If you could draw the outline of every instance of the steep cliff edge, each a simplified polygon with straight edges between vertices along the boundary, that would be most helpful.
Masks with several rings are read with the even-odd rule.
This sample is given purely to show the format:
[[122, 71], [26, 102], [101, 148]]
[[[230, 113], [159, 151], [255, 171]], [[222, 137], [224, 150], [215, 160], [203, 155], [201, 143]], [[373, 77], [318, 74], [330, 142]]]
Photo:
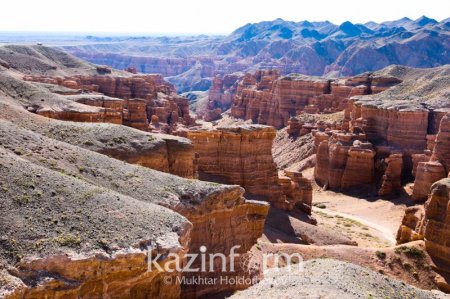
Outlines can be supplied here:
[[278, 129], [287, 126], [290, 118], [304, 112], [309, 113], [332, 113], [344, 110], [348, 100], [351, 96], [378, 93], [401, 82], [398, 78], [387, 76], [381, 77], [371, 74], [365, 74], [345, 79], [334, 80], [317, 77], [311, 77], [295, 74], [280, 77], [279, 71], [258, 71], [253, 75], [247, 73], [238, 84], [237, 91], [231, 110], [231, 115], [237, 118], [250, 119], [255, 123], [274, 126]]
[[[262, 233], [265, 218], [268, 211], [267, 204], [246, 200], [243, 196], [244, 190], [238, 186], [226, 186], [193, 180], [189, 180], [115, 160], [99, 154], [46, 137], [28, 130], [21, 129], [6, 121], [0, 121], [1, 139], [2, 148], [21, 157], [24, 161], [55, 172], [60, 176], [83, 181], [96, 186], [91, 196], [90, 188], [76, 195], [81, 197], [81, 203], [92, 200], [91, 197], [106, 190], [129, 197], [141, 205], [149, 203], [166, 207], [186, 217], [193, 225], [189, 238], [189, 246], [186, 245], [184, 250], [192, 253], [199, 252], [201, 246], [206, 246], [208, 252], [229, 254], [232, 247], [236, 245], [240, 246], [236, 253], [244, 254], [255, 244], [256, 240]], [[34, 184], [24, 195], [17, 195], [16, 199], [25, 205], [30, 201], [37, 204], [39, 200], [34, 201], [35, 196], [45, 198], [58, 198], [59, 189], [68, 191], [63, 187], [71, 184], [57, 185], [49, 182], [50, 186], [46, 192], [54, 192], [56, 196], [42, 194], [41, 188]], [[241, 285], [213, 285], [203, 285], [189, 286], [182, 292], [187, 296], [194, 296], [244, 287]], [[9, 185], [4, 187], [9, 190], [17, 187], [28, 188], [28, 183], [20, 184], [15, 180]], [[205, 277], [221, 275], [222, 271], [207, 272]], [[122, 199], [111, 196], [106, 200], [121, 203]], [[236, 266], [236, 275], [244, 275], [243, 269]], [[148, 287], [143, 287], [142, 291], [149, 292]], [[109, 249], [115, 246], [106, 243]], [[83, 241], [83, 231], [79, 231]], [[114, 234], [109, 242], [114, 242]], [[150, 219], [155, 217], [145, 216]], [[89, 211], [94, 209], [89, 207]]]
[[42, 134], [47, 137], [55, 139], [88, 149], [95, 152], [101, 153], [128, 163], [137, 164], [153, 169], [189, 178], [197, 178], [196, 161], [192, 144], [188, 139], [171, 135], [159, 134], [145, 132], [124, 126], [102, 123], [87, 123], [69, 122], [45, 118], [45, 117], [27, 112], [19, 105], [10, 99], [0, 97], [0, 118], [6, 119], [19, 126]]
[[[397, 66], [393, 66], [374, 73], [378, 78], [391, 77], [398, 77], [402, 82], [381, 93], [354, 97], [349, 100], [345, 112], [345, 118], [341, 129], [335, 132], [323, 130], [314, 133], [317, 147], [317, 158], [316, 177], [319, 183], [323, 185], [331, 179], [325, 180], [328, 175], [322, 164], [329, 162], [331, 166], [335, 157], [345, 165], [348, 154], [343, 154], [341, 145], [335, 146], [330, 137], [340, 134], [357, 134], [361, 133], [365, 136], [359, 141], [368, 142], [373, 146], [374, 154], [370, 159], [375, 165], [375, 175], [369, 183], [376, 183], [380, 194], [386, 195], [400, 189], [402, 182], [411, 181], [413, 174], [416, 179], [413, 198], [425, 198], [433, 182], [445, 176], [445, 171], [440, 159], [445, 163], [445, 158], [442, 153], [439, 161], [438, 154], [434, 154], [433, 161], [429, 162], [430, 158], [430, 151], [436, 150], [445, 152], [446, 140], [445, 134], [447, 121], [444, 116], [450, 108], [448, 101], [450, 76], [450, 68], [446, 66], [430, 69], [415, 69]], [[442, 126], [442, 132], [437, 149], [435, 140], [439, 129], [439, 122]], [[330, 187], [336, 188], [340, 185], [331, 183]], [[328, 147], [328, 138], [332, 141]], [[338, 165], [331, 168], [343, 168]]]
[[401, 244], [417, 240], [425, 240], [426, 249], [428, 253], [433, 259], [437, 268], [441, 273], [443, 277], [437, 277], [437, 284], [442, 291], [450, 292], [450, 244], [447, 243], [450, 238], [450, 179], [446, 178], [435, 182], [432, 186], [428, 199], [423, 208], [411, 208], [406, 211], [402, 224], [399, 229], [397, 237], [397, 241]]
[[240, 126], [220, 126], [209, 130], [203, 129], [188, 131], [188, 137], [193, 143], [195, 151], [199, 154], [198, 167], [200, 178], [243, 186], [248, 194], [268, 201], [279, 208], [291, 210], [295, 207], [311, 213], [312, 191], [310, 182], [299, 173], [291, 171], [286, 171], [282, 174], [278, 174], [272, 155], [272, 143], [277, 132], [271, 127], [259, 125], [242, 125]]
[[[154, 129], [164, 132], [169, 132], [176, 130], [177, 124], [190, 125], [193, 121], [189, 114], [189, 108], [187, 99], [177, 95], [174, 87], [159, 75], [136, 75], [129, 72], [114, 70], [108, 67], [91, 65], [59, 50], [40, 46], [5, 46], [0, 48], [0, 58], [7, 61], [13, 67], [1, 69], [0, 78], [0, 89], [6, 94], [19, 100], [30, 111], [51, 118], [84, 122], [104, 122], [122, 124], [146, 131]], [[150, 122], [153, 126], [149, 127]]]
[[[168, 266], [173, 272], [147, 271], [147, 246], [154, 246], [154, 254], [166, 254], [170, 252], [182, 256], [187, 252], [192, 224], [179, 214], [151, 203], [137, 200], [127, 195], [103, 188], [80, 179], [64, 175], [59, 172], [23, 159], [9, 149], [0, 147], [0, 168], [2, 189], [0, 211], [1, 215], [0, 228], [2, 232], [0, 251], [0, 259], [5, 267], [0, 273], [0, 297], [5, 298], [83, 297], [98, 298], [120, 294], [124, 298], [139, 298], [150, 293], [153, 298], [179, 298], [181, 291], [180, 286], [169, 286], [162, 283], [165, 275], [174, 277], [181, 275], [172, 266]], [[170, 260], [166, 258], [158, 262], [162, 267]], [[46, 188], [50, 183], [53, 188]]]
[[222, 76], [218, 75], [213, 78], [212, 84], [208, 92], [208, 103], [205, 111], [198, 111], [197, 115], [203, 116], [204, 121], [211, 121], [221, 118], [220, 114], [230, 109], [235, 95], [237, 91], [238, 85], [238, 81], [243, 77], [243, 73], [235, 73], [233, 74], [229, 74]]
[[[147, 245], [155, 245], [152, 255], [163, 255], [156, 261], [160, 266], [169, 263], [168, 252], [177, 253], [183, 259], [187, 253], [200, 253], [204, 245], [208, 253], [229, 255], [233, 246], [239, 246], [235, 253], [244, 256], [261, 235], [268, 210], [268, 203], [247, 200], [241, 187], [234, 185], [228, 186], [187, 179], [154, 170], [149, 167], [193, 178], [196, 173], [195, 158], [191, 142], [185, 138], [145, 132], [119, 125], [127, 121], [132, 122], [137, 112], [147, 114], [140, 104], [146, 99], [121, 99], [92, 92], [96, 87], [90, 80], [102, 85], [110, 95], [127, 97], [129, 84], [143, 84], [141, 91], [147, 93], [148, 83], [108, 68], [76, 63], [71, 56], [52, 50], [49, 55], [45, 47], [9, 47], [7, 52], [18, 59], [11, 70], [0, 66], [0, 163], [2, 193], [0, 251], [0, 297], [16, 298], [57, 297], [77, 297], [102, 298], [119, 294], [125, 298], [167, 298], [192, 297], [244, 288], [247, 284], [169, 284], [164, 279], [165, 272], [147, 271]], [[249, 272], [237, 257], [234, 276], [260, 276], [258, 271]], [[194, 273], [206, 279], [226, 274], [217, 263], [213, 272]], [[77, 123], [48, 118], [38, 114], [41, 109], [58, 114], [62, 120], [77, 120]], [[107, 112], [123, 122], [94, 124], [90, 122], [113, 122], [99, 117]], [[47, 79], [38, 82], [21, 80], [25, 74]], [[168, 274], [171, 278], [191, 276], [178, 270]], [[157, 92], [156, 100], [167, 104], [165, 93]], [[150, 119], [156, 126], [159, 118], [156, 111]], [[73, 78], [60, 85], [56, 77]], [[174, 109], [181, 113], [181, 105], [169, 106], [163, 109]], [[60, 58], [67, 62], [68, 66], [59, 63]], [[197, 258], [194, 266], [202, 262]], [[112, 85], [116, 91], [107, 90]], [[228, 265], [232, 262], [228, 259], [224, 263]]]

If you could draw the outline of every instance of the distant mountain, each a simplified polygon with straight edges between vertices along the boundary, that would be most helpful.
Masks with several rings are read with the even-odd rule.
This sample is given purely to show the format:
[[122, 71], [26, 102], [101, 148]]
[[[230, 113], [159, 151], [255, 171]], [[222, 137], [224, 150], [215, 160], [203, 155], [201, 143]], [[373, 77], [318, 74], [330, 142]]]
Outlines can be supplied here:
[[[347, 21], [337, 26], [328, 21], [320, 22], [305, 21], [295, 22], [279, 19], [244, 25], [225, 37], [158, 37], [121, 39], [110, 42], [104, 37], [100, 38], [88, 37], [85, 44], [78, 42], [76, 46], [66, 46], [65, 49], [74, 54], [95, 63], [108, 64], [117, 68], [135, 66], [138, 70], [146, 72], [158, 72], [164, 75], [182, 91], [186, 91], [192, 86], [208, 87], [204, 79], [213, 77], [217, 74], [222, 74], [266, 68], [277, 68], [283, 73], [302, 73], [310, 75], [342, 76], [353, 75], [367, 71], [374, 71], [393, 64], [415, 67], [433, 67], [450, 63], [450, 18], [440, 22], [422, 15], [417, 21], [406, 18], [380, 23], [372, 22], [357, 24]], [[199, 85], [199, 79], [204, 83]]]

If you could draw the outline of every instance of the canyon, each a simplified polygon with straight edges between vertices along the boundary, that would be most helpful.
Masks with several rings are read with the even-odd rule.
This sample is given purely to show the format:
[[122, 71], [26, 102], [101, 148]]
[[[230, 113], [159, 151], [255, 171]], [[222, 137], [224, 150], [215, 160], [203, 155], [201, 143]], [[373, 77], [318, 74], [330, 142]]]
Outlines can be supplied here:
[[[295, 296], [302, 292], [310, 296], [335, 295], [354, 297], [372, 292], [378, 296], [409, 296], [421, 298], [447, 298], [438, 289], [450, 293], [449, 218], [449, 149], [450, 109], [449, 100], [450, 66], [421, 69], [397, 66], [336, 79], [284, 73], [290, 71], [271, 68], [243, 73], [237, 68], [218, 75], [205, 57], [201, 66], [198, 61], [133, 59], [135, 65], [122, 64], [119, 70], [107, 66], [107, 58], [99, 66], [88, 63], [58, 49], [44, 46], [7, 46], [0, 47], [0, 245], [0, 298], [185, 298], [279, 296], [279, 292]], [[212, 78], [205, 104], [197, 106], [196, 115], [190, 110], [189, 103], [164, 76], [176, 77], [179, 71], [199, 79]], [[284, 268], [277, 274], [263, 272], [263, 256], [282, 253], [302, 255], [310, 283], [300, 273], [292, 278]], [[169, 254], [176, 254], [186, 264], [188, 255], [208, 252], [229, 254], [237, 244], [237, 257], [226, 256], [225, 265], [236, 265], [235, 271], [224, 270], [219, 262], [203, 255], [194, 260], [193, 268], [212, 263], [214, 270], [190, 273], [175, 268]], [[238, 283], [202, 284], [170, 283], [182, 278], [218, 279], [229, 275], [249, 279]], [[247, 26], [237, 32], [251, 39], [259, 34]], [[148, 270], [149, 260], [168, 267], [165, 271]], [[139, 74], [144, 71], [157, 71], [164, 67], [169, 74]], [[398, 228], [397, 240], [391, 240], [392, 227]], [[364, 274], [372, 285], [355, 280]], [[199, 37], [203, 43], [218, 42], [212, 38]], [[431, 22], [427, 29], [443, 25]], [[220, 49], [224, 53], [231, 50], [229, 45]], [[108, 59], [120, 61], [120, 54]], [[418, 32], [420, 26], [407, 29]], [[188, 72], [192, 66], [199, 72]]]
[[[415, 20], [407, 18], [381, 23], [371, 22], [359, 24], [346, 21], [340, 24], [334, 24], [328, 21], [306, 21], [294, 22], [280, 19], [244, 25], [226, 36], [141, 36], [137, 38], [133, 36], [115, 36], [103, 34], [67, 38], [55, 44], [76, 56], [97, 64], [106, 65], [119, 69], [133, 67], [140, 72], [161, 74], [177, 87], [178, 92], [209, 89], [216, 75], [224, 76], [237, 72], [253, 72], [259, 69], [278, 69], [284, 75], [295, 73], [318, 76], [326, 75], [334, 77], [355, 75], [366, 72], [379, 70], [393, 63], [413, 67], [433, 67], [450, 63], [449, 48], [448, 19], [439, 21], [423, 16]], [[8, 37], [0, 37], [0, 41], [8, 41]], [[38, 41], [41, 37], [32, 37]]]

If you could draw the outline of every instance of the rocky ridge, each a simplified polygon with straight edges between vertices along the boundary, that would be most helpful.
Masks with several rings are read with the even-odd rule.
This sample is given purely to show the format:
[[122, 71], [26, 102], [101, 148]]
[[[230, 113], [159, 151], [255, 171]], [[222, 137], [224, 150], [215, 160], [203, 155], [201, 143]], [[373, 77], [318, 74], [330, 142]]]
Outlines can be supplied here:
[[[447, 100], [449, 95], [448, 86], [445, 82], [449, 81], [447, 66], [431, 69], [414, 69], [397, 66], [391, 66], [374, 74], [381, 76], [396, 76], [403, 82], [379, 94], [356, 97], [350, 98], [345, 113], [345, 118], [340, 130], [323, 130], [314, 133], [317, 147], [317, 158], [316, 177], [321, 185], [328, 185], [334, 189], [346, 186], [342, 183], [334, 183], [335, 172], [340, 172], [347, 164], [349, 155], [342, 151], [342, 141], [339, 137], [346, 138], [353, 146], [365, 144], [371, 149], [371, 155], [367, 156], [368, 170], [371, 178], [364, 182], [369, 183], [376, 183], [377, 177], [379, 182], [380, 194], [387, 194], [399, 189], [401, 185], [401, 180], [409, 180], [414, 173], [416, 180], [415, 189], [422, 188], [424, 161], [430, 160], [426, 156], [434, 146], [434, 141], [439, 129], [439, 123], [449, 109]], [[431, 175], [440, 171], [436, 170], [432, 172], [428, 171], [426, 175], [433, 178], [441, 176]], [[356, 176], [358, 171], [356, 168], [354, 173]]]
[[370, 71], [376, 71], [394, 63], [418, 68], [433, 67], [450, 63], [448, 40], [449, 24], [448, 18], [440, 22], [424, 16], [415, 20], [405, 18], [398, 20], [379, 23], [371, 22], [364, 24], [357, 24], [347, 21], [340, 24], [334, 24], [328, 21], [318, 22], [303, 21], [295, 22], [279, 19], [244, 25], [227, 36], [147, 37], [121, 37], [99, 36], [82, 37], [74, 43], [66, 42], [64, 47], [68, 52], [94, 63], [110, 65], [115, 68], [122, 69], [132, 66], [141, 72], [160, 73], [176, 85], [179, 92], [194, 90], [207, 90], [216, 75], [222, 76], [236, 72], [253, 72], [259, 69], [278, 69], [282, 74], [299, 73], [318, 76], [326, 75], [331, 77], [350, 76]]
[[[68, 107], [97, 112], [103, 109], [69, 101], [60, 94], [47, 91], [55, 90], [70, 94], [69, 88], [47, 83], [26, 82], [22, 80], [24, 70], [19, 71], [1, 67], [0, 116], [0, 164], [2, 196], [1, 239], [0, 295], [5, 298], [59, 296], [99, 298], [120, 294], [125, 298], [137, 298], [141, 297], [166, 298], [193, 297], [242, 288], [247, 285], [193, 286], [164, 284], [164, 275], [180, 277], [183, 273], [147, 272], [147, 245], [155, 246], [152, 254], [179, 253], [182, 258], [187, 252], [199, 252], [201, 246], [206, 246], [211, 252], [228, 254], [232, 246], [239, 244], [238, 253], [244, 255], [255, 243], [257, 238], [261, 236], [268, 207], [266, 203], [244, 199], [244, 189], [235, 185], [222, 185], [187, 179], [150, 169], [151, 167], [193, 178], [196, 173], [191, 143], [185, 138], [149, 133], [116, 124], [93, 124], [89, 118], [77, 123], [46, 118], [29, 107], [35, 104], [49, 101], [53, 107]], [[50, 72], [70, 73], [83, 72], [76, 66], [67, 70], [58, 63]], [[238, 267], [236, 275], [260, 275]], [[56, 52], [50, 52], [59, 57], [72, 58]], [[26, 66], [25, 58], [21, 56], [20, 66]], [[169, 261], [163, 258], [158, 261], [162, 266]], [[34, 54], [34, 48], [19, 47], [20, 51], [28, 48]], [[221, 275], [220, 270], [206, 276]], [[123, 161], [144, 165], [133, 165]]]
[[248, 73], [238, 84], [237, 93], [233, 100], [231, 115], [237, 118], [250, 119], [255, 123], [270, 125], [278, 129], [287, 126], [291, 117], [304, 113], [332, 113], [344, 110], [350, 97], [360, 95], [378, 93], [402, 81], [392, 76], [377, 76], [368, 73], [344, 79], [333, 80], [317, 77], [312, 77], [294, 74], [283, 76], [277, 71], [272, 71], [258, 71], [253, 75]]

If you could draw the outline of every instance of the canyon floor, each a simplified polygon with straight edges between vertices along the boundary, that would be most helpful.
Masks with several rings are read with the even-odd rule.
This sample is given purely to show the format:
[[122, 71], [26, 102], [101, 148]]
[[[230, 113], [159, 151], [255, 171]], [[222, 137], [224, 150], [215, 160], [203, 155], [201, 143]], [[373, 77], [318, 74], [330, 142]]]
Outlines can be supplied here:
[[333, 226], [338, 230], [345, 232], [351, 236], [361, 246], [385, 247], [394, 245], [396, 241], [395, 237], [407, 207], [411, 205], [411, 201], [404, 197], [388, 200], [375, 196], [368, 198], [362, 198], [355, 196], [329, 191], [324, 191], [318, 190], [313, 193], [315, 206], [313, 209], [313, 215], [318, 221], [318, 225]]

